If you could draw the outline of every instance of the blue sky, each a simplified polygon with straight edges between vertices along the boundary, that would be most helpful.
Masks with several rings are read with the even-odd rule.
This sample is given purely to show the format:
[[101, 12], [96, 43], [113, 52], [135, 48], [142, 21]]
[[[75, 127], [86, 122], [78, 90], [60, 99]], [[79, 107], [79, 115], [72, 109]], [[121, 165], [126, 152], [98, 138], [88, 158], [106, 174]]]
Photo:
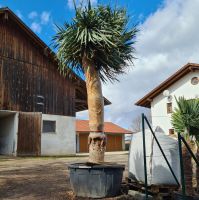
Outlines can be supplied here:
[[[61, 25], [65, 21], [70, 21], [74, 14], [74, 9], [71, 8], [71, 4], [72, 0], [57, 0], [59, 1], [51, 0], [0, 0], [0, 7], [8, 7], [16, 13], [28, 26], [32, 28], [35, 33], [48, 45], [51, 43], [51, 37], [55, 34], [54, 25], [55, 23]], [[118, 6], [123, 6], [128, 8], [128, 12], [130, 16], [132, 16], [135, 23], [139, 23], [145, 19], [161, 5], [162, 0], [150, 0], [150, 5], [148, 0], [108, 0], [110, 1], [104, 0], [99, 0], [98, 3], [103, 4], [109, 3], [113, 5], [117, 3]], [[97, 0], [92, 0], [95, 5]]]

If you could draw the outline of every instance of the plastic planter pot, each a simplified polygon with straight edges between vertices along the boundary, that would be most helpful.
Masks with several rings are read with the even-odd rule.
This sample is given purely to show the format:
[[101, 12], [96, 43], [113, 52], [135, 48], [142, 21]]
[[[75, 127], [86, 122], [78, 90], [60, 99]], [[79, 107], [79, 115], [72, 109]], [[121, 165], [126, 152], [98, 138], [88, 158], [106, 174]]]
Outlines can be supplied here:
[[76, 196], [81, 197], [101, 198], [108, 197], [112, 197], [117, 196], [120, 192], [121, 185], [123, 174], [124, 169], [124, 165], [112, 164], [88, 165], [85, 163], [75, 163], [77, 164], [73, 164], [69, 165], [70, 175], [70, 180], [72, 188]]
[[175, 194], [174, 192], [174, 199], [177, 200], [194, 200], [195, 198], [191, 196], [186, 196], [188, 195], [184, 196], [180, 193], [176, 192]]

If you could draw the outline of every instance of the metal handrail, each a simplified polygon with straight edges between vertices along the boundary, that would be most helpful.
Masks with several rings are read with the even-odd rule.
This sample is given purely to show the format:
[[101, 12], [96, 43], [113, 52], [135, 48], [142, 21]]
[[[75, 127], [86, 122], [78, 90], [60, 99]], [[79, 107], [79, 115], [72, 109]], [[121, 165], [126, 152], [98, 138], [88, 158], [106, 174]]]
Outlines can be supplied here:
[[[180, 186], [180, 184], [167, 158], [152, 128], [146, 116], [142, 112], [142, 124], [143, 142], [143, 150], [144, 164], [145, 182], [145, 191], [146, 199], [148, 199], [148, 194], [147, 185], [148, 187], [147, 180], [147, 169], [146, 156], [146, 152], [145, 133], [145, 120], [147, 124], [158, 146], [169, 168], [178, 186]], [[178, 133], [178, 141], [179, 151], [180, 163], [181, 175], [181, 179], [182, 191], [183, 199], [185, 199], [186, 195], [185, 180], [184, 173], [184, 169], [182, 151], [182, 141], [188, 150], [191, 156], [194, 160], [198, 167], [199, 167], [199, 162], [189, 146], [183, 136], [182, 137], [180, 133]]]
[[148, 199], [148, 195], [147, 186], [148, 186], [147, 181], [147, 170], [146, 155], [146, 151], [145, 136], [145, 120], [144, 122], [145, 118], [145, 117], [143, 113], [142, 114], [142, 126], [143, 140], [143, 149], [144, 163], [145, 180], [145, 193], [146, 199]]
[[169, 162], [168, 161], [168, 160], [158, 140], [153, 130], [152, 129], [150, 124], [148, 120], [144, 114], [142, 112], [142, 125], [143, 141], [143, 151], [144, 163], [145, 179], [145, 191], [146, 199], [148, 199], [147, 180], [147, 169], [146, 156], [146, 152], [145, 135], [145, 120], [151, 132], [154, 137], [157, 144], [166, 162], [175, 180], [178, 186], [180, 186], [180, 184]]
[[185, 199], [186, 193], [185, 183], [184, 170], [183, 158], [182, 153], [182, 141], [188, 150], [191, 156], [194, 160], [198, 167], [199, 167], [199, 162], [189, 146], [183, 136], [182, 137], [180, 133], [178, 133], [178, 139], [179, 149], [180, 165], [181, 175], [181, 179], [182, 189], [183, 199]]
[[180, 135], [180, 137], [183, 142], [191, 155], [197, 165], [198, 166], [199, 166], [199, 162], [196, 157], [187, 143], [183, 136]]

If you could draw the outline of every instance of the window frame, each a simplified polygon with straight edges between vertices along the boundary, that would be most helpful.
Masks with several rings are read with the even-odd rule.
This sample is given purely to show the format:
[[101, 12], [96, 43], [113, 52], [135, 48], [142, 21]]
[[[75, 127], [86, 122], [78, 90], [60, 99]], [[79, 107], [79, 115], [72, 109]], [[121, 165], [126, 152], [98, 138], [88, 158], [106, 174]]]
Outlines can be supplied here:
[[[57, 125], [56, 120], [52, 120], [44, 119], [42, 121], [42, 134], [54, 134], [58, 133], [56, 132], [57, 128]], [[44, 131], [44, 123], [46, 122], [52, 122], [53, 124], [53, 131]]]
[[167, 105], [167, 114], [171, 114], [173, 111], [173, 107], [172, 102], [168, 102]]

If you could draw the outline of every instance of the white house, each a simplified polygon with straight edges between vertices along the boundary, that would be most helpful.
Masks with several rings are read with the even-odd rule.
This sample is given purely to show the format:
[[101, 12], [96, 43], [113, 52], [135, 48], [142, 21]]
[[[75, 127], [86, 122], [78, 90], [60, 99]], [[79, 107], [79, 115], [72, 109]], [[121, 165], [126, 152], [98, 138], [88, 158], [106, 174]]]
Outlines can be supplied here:
[[159, 126], [163, 130], [165, 134], [175, 134], [171, 123], [171, 114], [173, 110], [174, 110], [176, 106], [176, 102], [175, 97], [183, 96], [187, 99], [199, 98], [199, 64], [192, 63], [188, 63], [180, 69], [175, 73], [146, 95], [137, 102], [136, 101], [136, 105], [152, 109], [151, 110], [152, 122], [153, 127]]

